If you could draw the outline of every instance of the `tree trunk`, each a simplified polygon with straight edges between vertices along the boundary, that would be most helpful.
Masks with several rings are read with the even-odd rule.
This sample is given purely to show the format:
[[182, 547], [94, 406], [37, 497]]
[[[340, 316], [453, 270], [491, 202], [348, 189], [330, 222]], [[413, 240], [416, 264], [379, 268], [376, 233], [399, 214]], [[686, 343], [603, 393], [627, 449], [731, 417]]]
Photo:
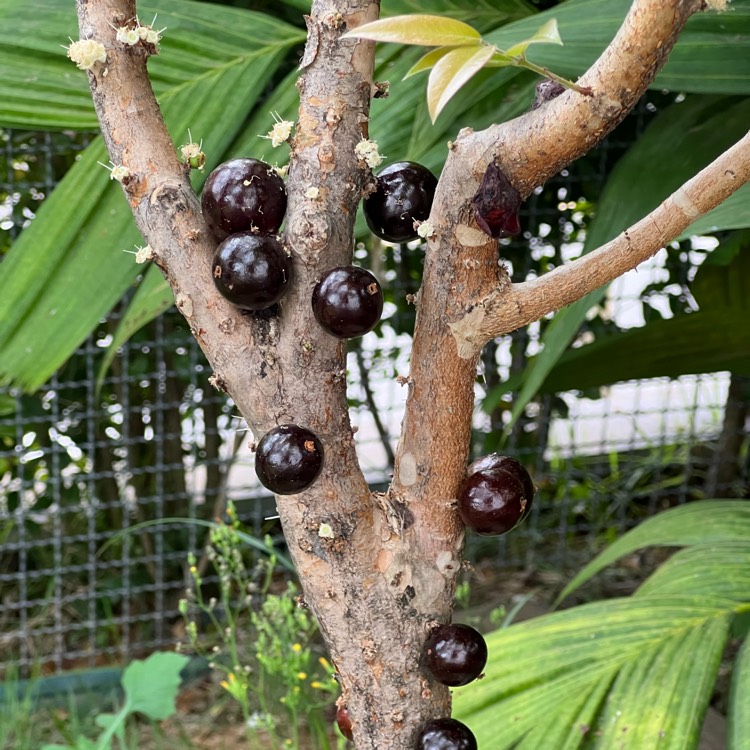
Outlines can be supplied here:
[[417, 309], [410, 375], [400, 379], [407, 389], [406, 413], [395, 459], [393, 484], [385, 494], [371, 492], [358, 465], [346, 399], [346, 345], [317, 326], [310, 303], [312, 288], [325, 270], [351, 263], [356, 206], [372, 184], [372, 172], [354, 149], [368, 133], [374, 44], [340, 37], [346, 31], [378, 18], [379, 4], [370, 0], [314, 0], [308, 19], [308, 41], [301, 64], [299, 116], [292, 145], [284, 242], [292, 257], [293, 282], [277, 313], [245, 315], [216, 292], [210, 267], [215, 245], [164, 124], [146, 73], [147, 47], [116, 42], [116, 28], [135, 19], [135, 0], [77, 0], [81, 38], [104, 42], [107, 60], [88, 71], [92, 94], [111, 162], [127, 169], [122, 185], [139, 227], [175, 294], [176, 302], [214, 371], [211, 382], [231, 396], [257, 439], [276, 424], [295, 423], [312, 430], [325, 446], [323, 473], [306, 492], [277, 498], [282, 526], [303, 587], [305, 601], [316, 616], [338, 674], [358, 750], [411, 750], [423, 722], [450, 714], [449, 691], [419, 670], [424, 640], [433, 623], [448, 622], [464, 537], [455, 499], [466, 469], [478, 356], [485, 342], [578, 298], [643, 260], [750, 177], [750, 139], [665, 203], [631, 249], [627, 231], [620, 244], [532, 282], [512, 285], [497, 257], [497, 243], [478, 229], [470, 202], [491, 162], [504, 171], [521, 197], [603, 138], [637, 101], [666, 58], [687, 18], [701, 6], [699, 0], [636, 0], [617, 38], [580, 82], [593, 90], [589, 98], [570, 91], [519, 119], [475, 133], [465, 129], [451, 147], [429, 219], [435, 233], [429, 238]]

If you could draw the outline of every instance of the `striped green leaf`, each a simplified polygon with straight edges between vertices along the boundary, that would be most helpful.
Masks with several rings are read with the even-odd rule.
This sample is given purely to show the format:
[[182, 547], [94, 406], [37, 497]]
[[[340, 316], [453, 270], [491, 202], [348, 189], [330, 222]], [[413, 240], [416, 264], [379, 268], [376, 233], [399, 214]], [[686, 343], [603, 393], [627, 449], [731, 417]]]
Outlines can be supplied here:
[[[693, 750], [698, 745], [703, 719], [710, 702], [722, 656], [733, 626], [750, 613], [750, 510], [744, 501], [714, 501], [695, 503], [668, 511], [641, 524], [602, 554], [573, 581], [569, 590], [616, 558], [650, 544], [686, 545], [657, 570], [632, 597], [587, 604], [494, 631], [486, 636], [489, 654], [484, 678], [454, 692], [454, 715], [469, 725], [480, 745], [498, 750], [550, 748], [601, 750], [622, 747], [644, 750]], [[737, 660], [730, 700], [730, 748], [746, 750], [750, 730], [748, 658], [746, 645]]]
[[[93, 142], [41, 207], [37, 217], [15, 242], [3, 263], [3, 273], [0, 277], [0, 382], [12, 381], [29, 390], [37, 389], [70, 355], [143, 271], [126, 251], [140, 239], [119, 185], [112, 183], [98, 161], [107, 161], [99, 139]], [[171, 52], [163, 45], [162, 57], [172, 56], [160, 75], [160, 102], [174, 142], [186, 143], [188, 127], [196, 138], [203, 138], [208, 170], [219, 162], [293, 42], [303, 40], [301, 32], [260, 14], [219, 8], [189, 1], [161, 0], [159, 21], [173, 30]], [[196, 177], [196, 189], [204, 176]]]
[[583, 568], [565, 588], [559, 597], [559, 602], [603, 569], [620, 558], [646, 546], [685, 546], [699, 544], [745, 542], [750, 538], [750, 504], [742, 501], [724, 500], [708, 500], [686, 504], [667, 511], [647, 520], [623, 536]]
[[[489, 658], [483, 679], [454, 692], [454, 716], [467, 723], [477, 737], [479, 745], [496, 749], [545, 747], [544, 738], [557, 737], [554, 747], [614, 747], [613, 738], [626, 734], [640, 750], [667, 747], [671, 750], [689, 750], [696, 745], [732, 618], [744, 605], [721, 599], [683, 595], [633, 598], [593, 603], [538, 618], [487, 634]], [[750, 600], [750, 585], [747, 581], [744, 600]]]
[[729, 700], [727, 750], [750, 750], [750, 638], [746, 638], [735, 662], [730, 689]]
[[[98, 125], [89, 93], [87, 76], [68, 59], [63, 46], [79, 36], [74, 5], [60, 0], [5, 0], [0, 6], [0, 59], [2, 63], [0, 79], [0, 126], [34, 129], [96, 129]], [[304, 36], [301, 31], [270, 16], [218, 5], [209, 5], [191, 0], [154, 0], [139, 4], [139, 12], [149, 21], [158, 13], [159, 28], [167, 27], [161, 45], [161, 54], [149, 60], [149, 71], [155, 91], [159, 96], [202, 78], [210, 83], [221, 70], [236, 65], [251, 56], [264, 63], [263, 58], [302, 40]]]
[[725, 538], [720, 542], [704, 543], [688, 547], [674, 554], [638, 589], [637, 596], [648, 596], [673, 595], [688, 590], [695, 595], [713, 596], [740, 602], [746, 600], [750, 570], [750, 535], [744, 541], [730, 541]]

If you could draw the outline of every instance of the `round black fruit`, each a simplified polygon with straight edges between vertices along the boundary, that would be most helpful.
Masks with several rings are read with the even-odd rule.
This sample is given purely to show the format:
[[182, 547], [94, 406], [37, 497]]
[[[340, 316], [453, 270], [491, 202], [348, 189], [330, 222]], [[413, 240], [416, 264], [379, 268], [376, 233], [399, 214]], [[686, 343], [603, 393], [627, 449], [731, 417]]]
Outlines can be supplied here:
[[425, 644], [423, 656], [424, 666], [436, 680], [451, 687], [463, 686], [474, 680], [483, 672], [487, 659], [487, 647], [483, 636], [473, 627], [463, 624], [447, 624], [436, 627], [430, 634]]
[[425, 167], [417, 163], [405, 161], [392, 164], [383, 169], [377, 176], [377, 190], [363, 202], [363, 211], [370, 230], [379, 238], [392, 242], [406, 242], [417, 238], [418, 234], [414, 227], [414, 221], [425, 221], [429, 216], [437, 184], [437, 178]]
[[320, 473], [324, 458], [323, 445], [317, 436], [309, 430], [294, 424], [285, 424], [276, 427], [267, 432], [257, 445], [255, 456], [255, 469], [261, 483], [275, 494], [286, 495], [298, 493], [310, 486]]
[[477, 750], [476, 738], [466, 725], [459, 721], [451, 718], [442, 718], [429, 721], [422, 727], [417, 737], [416, 750]]
[[383, 307], [383, 294], [379, 283], [375, 276], [365, 269], [355, 266], [345, 266], [334, 268], [325, 273], [313, 290], [312, 299], [312, 307], [316, 319], [323, 329], [335, 336], [342, 339], [360, 336], [372, 330], [380, 319]]
[[204, 218], [216, 239], [221, 240], [232, 234], [245, 231], [252, 231], [268, 234], [276, 233], [283, 222], [287, 201], [285, 187], [282, 178], [265, 162], [249, 158], [240, 158], [225, 162], [212, 171], [206, 181], [202, 195], [202, 207]]
[[214, 283], [221, 294], [232, 303], [242, 308], [250, 310], [260, 310], [265, 309], [278, 302], [286, 293], [291, 274], [291, 262], [278, 241], [271, 235], [260, 235], [249, 232], [242, 232], [228, 236], [217, 248], [212, 263]]
[[459, 490], [458, 499], [458, 507], [461, 518], [466, 526], [481, 535], [501, 535], [511, 530], [520, 522], [526, 506], [525, 492], [521, 483], [515, 475], [503, 469], [479, 470], [465, 479]]
[[524, 498], [526, 502], [525, 508], [522, 516], [522, 520], [527, 517], [531, 509], [535, 492], [535, 488], [532, 480], [528, 472], [522, 464], [513, 457], [500, 455], [496, 453], [493, 453], [477, 459], [468, 466], [467, 475], [470, 476], [476, 472], [491, 469], [502, 469], [507, 471], [514, 475], [521, 483], [524, 490]]

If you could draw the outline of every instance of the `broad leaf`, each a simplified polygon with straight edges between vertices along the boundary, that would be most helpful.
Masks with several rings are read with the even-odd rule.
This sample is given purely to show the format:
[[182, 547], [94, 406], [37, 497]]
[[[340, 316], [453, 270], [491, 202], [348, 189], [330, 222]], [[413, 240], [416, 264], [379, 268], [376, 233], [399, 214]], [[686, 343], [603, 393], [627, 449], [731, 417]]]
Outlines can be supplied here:
[[[489, 657], [484, 678], [454, 693], [454, 715], [471, 726], [479, 745], [501, 750], [534, 750], [548, 746], [567, 750], [619, 747], [622, 742], [639, 750], [694, 750], [698, 745], [703, 718], [709, 705], [730, 628], [750, 607], [750, 510], [743, 501], [709, 501], [683, 506], [650, 519], [620, 539], [595, 562], [598, 570], [621, 555], [648, 544], [692, 545], [669, 559], [631, 598], [598, 602], [547, 615], [486, 635]], [[748, 737], [747, 690], [747, 654], [740, 654], [730, 703], [737, 725], [729, 730], [735, 742]], [[586, 568], [573, 584], [590, 570]]]
[[122, 683], [125, 693], [125, 705], [130, 712], [139, 712], [154, 720], [163, 720], [175, 713], [175, 702], [180, 684], [180, 673], [189, 660], [188, 656], [171, 652], [156, 652], [146, 659], [132, 662], [123, 673]]
[[439, 16], [423, 14], [414, 14], [385, 18], [362, 25], [344, 34], [344, 38], [350, 37], [361, 38], [377, 41], [424, 46], [476, 46], [480, 44], [480, 33], [469, 25], [446, 16]]
[[728, 741], [727, 750], [750, 750], [750, 637], [746, 639], [735, 662], [730, 688], [728, 717], [727, 718]]
[[559, 595], [558, 603], [603, 569], [620, 558], [646, 546], [684, 546], [698, 544], [745, 542], [750, 538], [750, 504], [742, 501], [722, 500], [707, 500], [687, 504], [664, 512], [645, 521], [616, 541], [581, 570]]
[[446, 55], [454, 49], [450, 47], [440, 47], [429, 51], [418, 60], [409, 70], [403, 78], [407, 78], [418, 73], [431, 69], [434, 65]]
[[515, 44], [502, 52], [509, 57], [515, 57], [524, 55], [529, 46], [533, 44], [553, 44], [562, 45], [563, 43], [559, 33], [556, 19], [553, 18], [542, 25], [531, 38]]
[[[644, 216], [686, 181], [744, 135], [750, 115], [750, 99], [738, 100], [732, 97], [699, 96], [671, 106], [655, 119], [643, 135], [616, 165], [599, 200], [596, 215], [587, 233], [584, 252], [588, 252], [609, 240]], [[522, 375], [523, 386], [514, 401], [511, 420], [512, 425], [538, 391], [574, 338], [591, 307], [599, 303], [607, 292], [604, 286], [558, 312], [546, 329], [542, 339], [543, 351], [528, 364]], [[506, 389], [502, 387], [493, 397]]]
[[743, 602], [747, 596], [748, 580], [750, 568], [750, 537], [742, 541], [732, 541], [725, 539], [720, 542], [694, 544], [674, 554], [638, 589], [637, 596], [646, 596], [655, 597], [665, 595], [673, 595], [688, 591], [697, 596], [702, 595]]
[[486, 46], [478, 47], [458, 47], [445, 54], [434, 66], [430, 74], [427, 89], [428, 110], [433, 123], [446, 105], [459, 89], [472, 77], [476, 74], [493, 55], [494, 48]]
[[705, 623], [685, 631], [667, 635], [661, 643], [641, 654], [623, 669], [610, 690], [604, 709], [592, 729], [602, 747], [616, 747], [625, 736], [633, 747], [643, 750], [654, 748], [673, 750], [686, 750], [697, 746], [704, 717], [710, 701], [728, 632], [729, 618], [708, 618]]
[[[696, 746], [702, 717], [707, 707], [732, 618], [743, 606], [723, 599], [683, 596], [636, 597], [595, 603], [540, 617], [485, 636], [490, 656], [483, 679], [454, 692], [454, 716], [470, 725], [480, 745], [502, 750], [516, 746], [523, 748], [546, 747], [544, 737], [565, 737], [565, 748], [583, 747], [587, 738], [618, 733], [621, 738], [625, 726], [639, 738], [632, 746], [644, 750], [667, 747], [671, 750], [686, 750]], [[585, 715], [584, 728], [574, 722]], [[571, 702], [577, 703], [578, 711], [571, 711]], [[750, 581], [745, 596], [750, 600]], [[611, 739], [600, 746], [612, 747]]]

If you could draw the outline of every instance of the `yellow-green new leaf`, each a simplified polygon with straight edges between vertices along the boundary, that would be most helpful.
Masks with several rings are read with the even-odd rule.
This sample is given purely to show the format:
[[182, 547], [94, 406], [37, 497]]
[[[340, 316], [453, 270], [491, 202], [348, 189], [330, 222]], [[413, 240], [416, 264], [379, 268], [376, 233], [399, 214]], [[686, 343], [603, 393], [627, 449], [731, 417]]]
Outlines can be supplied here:
[[528, 47], [533, 44], [553, 44], [562, 45], [563, 43], [559, 33], [556, 19], [553, 18], [543, 24], [533, 36], [510, 47], [501, 53], [509, 57], [518, 57], [524, 55]]
[[467, 24], [447, 17], [422, 14], [413, 14], [381, 19], [358, 27], [344, 34], [343, 38], [362, 38], [376, 41], [435, 47], [448, 46], [476, 46], [480, 44], [481, 38], [479, 32]]
[[433, 68], [435, 64], [454, 48], [448, 47], [439, 47], [428, 52], [419, 59], [408, 71], [404, 77], [404, 79], [408, 78], [416, 74]]
[[478, 48], [474, 47], [459, 47], [450, 51], [437, 62], [430, 73], [427, 89], [428, 110], [433, 124], [441, 111], [462, 86], [479, 71], [492, 56], [495, 51], [493, 47], [483, 45]]

